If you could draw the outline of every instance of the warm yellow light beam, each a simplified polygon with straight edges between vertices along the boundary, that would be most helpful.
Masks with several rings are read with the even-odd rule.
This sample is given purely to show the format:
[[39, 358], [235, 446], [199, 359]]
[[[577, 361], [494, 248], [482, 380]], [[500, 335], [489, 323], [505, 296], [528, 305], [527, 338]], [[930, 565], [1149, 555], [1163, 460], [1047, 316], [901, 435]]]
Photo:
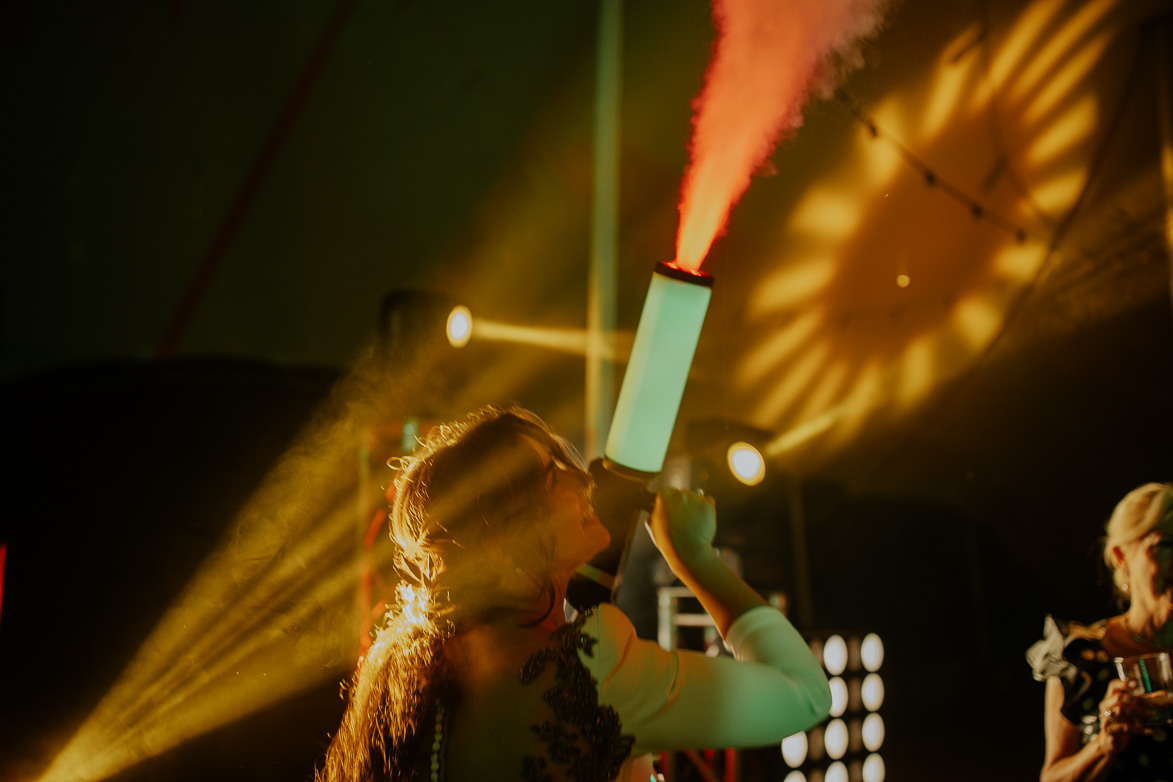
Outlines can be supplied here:
[[787, 368], [784, 374], [764, 396], [758, 407], [758, 417], [764, 420], [776, 420], [779, 415], [798, 400], [804, 391], [816, 381], [820, 371], [825, 367], [830, 351], [830, 345], [825, 339], [809, 347], [806, 351], [796, 357], [795, 362]]
[[991, 73], [996, 83], [1004, 83], [1009, 77], [1012, 71], [1030, 57], [1029, 53], [1037, 46], [1037, 42], [1046, 27], [1057, 15], [1064, 0], [1037, 0], [1027, 5], [1010, 34], [995, 56], [991, 65]]
[[1082, 4], [1077, 12], [1056, 32], [1049, 37], [1043, 46], [1032, 51], [1031, 55], [1022, 59], [1027, 65], [1013, 85], [1012, 94], [1015, 98], [1022, 98], [1027, 92], [1051, 77], [1056, 69], [1066, 66], [1066, 59], [1079, 42], [1093, 31], [1112, 32], [1104, 29], [1105, 19], [1120, 0], [1092, 0]]
[[1039, 122], [1065, 98], [1072, 94], [1080, 82], [1088, 76], [1094, 66], [1099, 63], [1113, 36], [1101, 34], [1083, 46], [1079, 52], [1066, 58], [1060, 71], [1054, 77], [1050, 78], [1031, 102], [1023, 116], [1025, 122], [1031, 124]]
[[1088, 95], [1073, 105], [1062, 115], [1056, 118], [1046, 130], [1040, 132], [1031, 144], [1026, 156], [1027, 162], [1036, 167], [1041, 166], [1070, 151], [1092, 133], [1097, 126], [1099, 110], [1095, 96]]
[[820, 259], [807, 261], [776, 272], [756, 285], [749, 304], [749, 315], [754, 316], [773, 311], [784, 310], [809, 301], [824, 291], [834, 277], [836, 265], [832, 259]]
[[1170, 50], [1171, 42], [1167, 27], [1159, 27], [1156, 36], [1158, 56], [1157, 80], [1158, 96], [1157, 100], [1161, 143], [1160, 150], [1160, 166], [1165, 204], [1165, 235], [1171, 263], [1173, 265], [1173, 101], [1170, 97], [1170, 92], [1173, 88], [1173, 55]]
[[923, 396], [930, 389], [934, 377], [931, 338], [927, 336], [922, 336], [913, 341], [905, 350], [901, 361], [902, 369], [899, 376], [898, 402], [907, 407]]
[[965, 338], [974, 351], [984, 347], [1002, 325], [1002, 317], [1000, 309], [986, 299], [975, 294], [966, 297], [958, 303], [953, 313], [952, 318], [957, 334]]
[[[477, 318], [472, 323], [472, 337], [479, 340], [507, 342], [536, 346], [576, 355], [586, 356], [588, 335], [585, 329], [535, 327], [510, 324]], [[609, 361], [625, 361], [630, 351], [629, 347], [632, 337], [630, 333], [616, 332], [610, 341], [611, 345], [604, 344], [601, 348], [602, 358]], [[628, 344], [628, 349], [624, 351], [624, 344]]]
[[788, 222], [789, 227], [794, 231], [819, 236], [848, 235], [854, 231], [860, 218], [859, 210], [855, 206], [855, 201], [847, 195], [838, 193], [828, 188], [820, 188], [810, 191], [795, 209]]
[[355, 597], [358, 547], [353, 497], [358, 477], [354, 464], [361, 436], [390, 417], [382, 399], [372, 399], [366, 389], [386, 387], [369, 360], [336, 387], [330, 399], [253, 494], [215, 550], [146, 640], [113, 686], [40, 778], [40, 782], [95, 782], [322, 681], [343, 676], [355, 660]]
[[839, 419], [842, 413], [841, 409], [837, 407], [813, 419], [791, 429], [774, 438], [765, 446], [764, 451], [767, 458], [775, 458], [795, 448], [831, 428]]
[[[239, 601], [205, 628], [215, 642], [191, 648], [175, 646], [175, 640], [154, 634], [85, 723], [41, 778], [42, 782], [88, 782], [100, 780], [321, 681], [340, 674], [344, 661], [353, 659], [348, 632], [354, 585], [352, 565], [353, 521], [349, 513], [341, 510], [322, 523], [336, 532], [334, 546], [317, 565], [281, 587], [277, 576], [272, 583], [279, 586], [266, 603], [255, 598]], [[167, 674], [159, 680], [152, 677], [161, 667]]]
[[746, 385], [755, 383], [765, 378], [778, 363], [814, 338], [822, 319], [818, 311], [810, 311], [805, 313], [789, 324], [773, 331], [759, 341], [745, 356], [739, 364], [737, 371], [739, 384]]

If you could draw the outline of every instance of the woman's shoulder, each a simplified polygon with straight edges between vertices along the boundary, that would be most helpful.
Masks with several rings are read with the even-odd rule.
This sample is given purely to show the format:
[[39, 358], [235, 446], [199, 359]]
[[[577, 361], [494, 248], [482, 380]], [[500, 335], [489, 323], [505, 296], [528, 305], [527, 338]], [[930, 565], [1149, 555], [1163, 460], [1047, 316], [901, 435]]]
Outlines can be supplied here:
[[1041, 681], [1052, 676], [1059, 676], [1065, 679], [1073, 678], [1077, 669], [1089, 665], [1102, 664], [1108, 661], [1108, 656], [1102, 646], [1107, 633], [1109, 620], [1105, 619], [1089, 624], [1062, 619], [1048, 614], [1044, 621], [1043, 636], [1027, 650], [1026, 657], [1035, 678]]
[[622, 651], [636, 636], [636, 631], [630, 620], [622, 610], [609, 603], [602, 603], [579, 615], [572, 623], [580, 628], [580, 632], [589, 638], [589, 642], [580, 646], [581, 651], [580, 656], [604, 665], [615, 663], [618, 658], [622, 656]]

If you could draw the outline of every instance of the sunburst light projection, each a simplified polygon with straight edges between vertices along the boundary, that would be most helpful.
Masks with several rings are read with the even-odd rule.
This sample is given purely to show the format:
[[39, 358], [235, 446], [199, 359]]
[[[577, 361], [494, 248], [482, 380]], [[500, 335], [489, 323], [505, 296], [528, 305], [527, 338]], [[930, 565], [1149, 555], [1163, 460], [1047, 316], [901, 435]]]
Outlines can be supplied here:
[[1001, 330], [1007, 308], [1047, 261], [1055, 228], [1080, 197], [1112, 97], [1105, 88], [1128, 64], [1103, 56], [1109, 47], [1128, 43], [1136, 28], [1123, 0], [1042, 0], [1029, 5], [1001, 31], [974, 24], [943, 47], [933, 69], [866, 108], [873, 126], [858, 122], [835, 168], [821, 177], [789, 212], [777, 240], [782, 254], [772, 274], [756, 283], [748, 304], [747, 323], [767, 334], [743, 355], [737, 367], [738, 385], [756, 405], [753, 421], [781, 433], [766, 451], [773, 455], [814, 444], [827, 449], [848, 439], [872, 413], [905, 411], [937, 383], [963, 372]]
[[[320, 683], [339, 680], [353, 666], [358, 648], [354, 634], [369, 607], [356, 605], [356, 589], [364, 565], [362, 542], [370, 522], [371, 501], [361, 495], [359, 455], [372, 430], [395, 414], [393, 396], [378, 361], [368, 358], [334, 389], [331, 397], [267, 476], [230, 525], [214, 551], [151, 632], [124, 671], [62, 749], [37, 779], [41, 782], [89, 782], [104, 779], [191, 739]], [[386, 570], [386, 558], [375, 564]]]

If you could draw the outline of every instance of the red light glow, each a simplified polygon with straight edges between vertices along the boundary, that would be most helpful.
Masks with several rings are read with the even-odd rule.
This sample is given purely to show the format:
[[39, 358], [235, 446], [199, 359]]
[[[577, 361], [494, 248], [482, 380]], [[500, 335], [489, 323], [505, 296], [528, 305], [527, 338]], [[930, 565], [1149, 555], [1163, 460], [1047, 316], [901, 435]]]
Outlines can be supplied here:
[[701, 92], [694, 104], [693, 129], [689, 168], [683, 181], [680, 208], [681, 217], [674, 264], [685, 270], [699, 269], [716, 237], [723, 231], [730, 210], [747, 188], [752, 174], [767, 158], [782, 134], [801, 125], [801, 111], [809, 92], [817, 86], [829, 91], [838, 66], [850, 62], [855, 42], [879, 27], [881, 0], [791, 0], [787, 2], [761, 2], [757, 0], [714, 0], [714, 21], [719, 35]]

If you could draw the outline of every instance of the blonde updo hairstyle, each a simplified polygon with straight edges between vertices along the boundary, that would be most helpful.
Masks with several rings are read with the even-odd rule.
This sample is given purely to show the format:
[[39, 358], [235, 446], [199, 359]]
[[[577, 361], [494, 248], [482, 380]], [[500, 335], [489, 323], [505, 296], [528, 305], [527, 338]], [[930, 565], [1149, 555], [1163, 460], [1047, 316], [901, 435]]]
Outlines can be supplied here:
[[1155, 528], [1164, 514], [1173, 512], [1173, 484], [1152, 482], [1143, 485], [1131, 491], [1118, 503], [1106, 525], [1103, 549], [1104, 561], [1111, 572], [1115, 594], [1122, 600], [1128, 600], [1129, 589], [1127, 568], [1118, 568], [1113, 555], [1113, 548], [1125, 547], [1145, 537]]

